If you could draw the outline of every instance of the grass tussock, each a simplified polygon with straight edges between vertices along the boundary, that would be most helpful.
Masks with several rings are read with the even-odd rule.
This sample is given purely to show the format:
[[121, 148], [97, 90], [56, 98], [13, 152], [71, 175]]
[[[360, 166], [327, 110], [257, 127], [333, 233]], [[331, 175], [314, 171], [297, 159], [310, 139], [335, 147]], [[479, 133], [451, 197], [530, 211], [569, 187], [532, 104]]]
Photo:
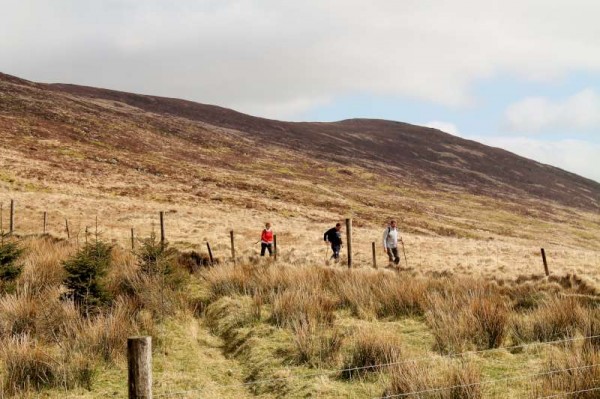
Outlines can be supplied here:
[[565, 394], [573, 392], [585, 391], [576, 394], [574, 397], [581, 399], [594, 399], [599, 397], [598, 384], [600, 380], [600, 352], [578, 347], [567, 349], [551, 356], [546, 362], [542, 371], [545, 375], [541, 376], [538, 383], [534, 387], [532, 397], [541, 397]]
[[567, 339], [575, 337], [578, 332], [588, 332], [595, 331], [598, 327], [594, 324], [590, 324], [587, 312], [575, 297], [552, 297], [536, 309], [523, 315], [516, 316], [513, 322], [513, 338], [515, 342], [519, 343], [540, 341], [545, 342]]
[[435, 366], [426, 362], [418, 362], [410, 361], [393, 366], [390, 371], [390, 381], [388, 386], [382, 394], [382, 398], [393, 397], [400, 397], [414, 399], [480, 399], [484, 397], [481, 386], [481, 374], [474, 364], [466, 361], [452, 362], [440, 369], [440, 365]]
[[344, 370], [340, 376], [345, 379], [350, 379], [359, 376], [380, 371], [388, 368], [390, 364], [399, 362], [402, 357], [402, 344], [401, 340], [397, 335], [381, 332], [374, 330], [361, 330], [356, 332], [356, 335], [346, 359], [343, 368]]

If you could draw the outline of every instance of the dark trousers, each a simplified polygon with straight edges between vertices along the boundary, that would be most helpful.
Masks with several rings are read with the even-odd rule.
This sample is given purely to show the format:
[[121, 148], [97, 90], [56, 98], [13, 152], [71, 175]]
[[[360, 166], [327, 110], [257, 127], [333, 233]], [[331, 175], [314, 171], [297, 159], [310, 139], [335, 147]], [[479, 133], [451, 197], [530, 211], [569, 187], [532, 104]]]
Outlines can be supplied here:
[[261, 256], [264, 256], [265, 254], [265, 250], [267, 249], [269, 253], [269, 256], [272, 256], [272, 244], [270, 243], [261, 243]]
[[341, 245], [339, 244], [331, 244], [331, 246], [333, 254], [331, 258], [335, 259], [336, 263], [337, 262], [339, 261]]
[[390, 262], [394, 262], [394, 264], [398, 265], [400, 261], [400, 258], [398, 254], [398, 248], [387, 248], [387, 252], [388, 256]]

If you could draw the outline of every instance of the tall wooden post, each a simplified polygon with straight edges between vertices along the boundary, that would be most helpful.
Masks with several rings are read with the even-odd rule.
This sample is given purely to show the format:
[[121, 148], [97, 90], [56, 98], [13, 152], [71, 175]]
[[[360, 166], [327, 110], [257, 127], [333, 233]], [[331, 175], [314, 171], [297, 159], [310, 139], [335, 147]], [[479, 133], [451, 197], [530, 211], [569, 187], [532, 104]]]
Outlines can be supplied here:
[[346, 227], [347, 239], [346, 237], [347, 245], [347, 249], [348, 257], [347, 255], [348, 261], [348, 268], [352, 268], [352, 219], [347, 217], [346, 222]]
[[278, 235], [274, 234], [273, 239], [273, 247], [274, 261], [278, 260], [277, 259], [277, 236]]
[[70, 232], [69, 228], [68, 219], [65, 218], [65, 223], [67, 238], [70, 239]]
[[234, 240], [234, 231], [232, 230], [230, 231], [231, 249], [231, 253], [234, 264], [236, 263], [235, 251]]
[[377, 269], [376, 252], [376, 243], [374, 242], [372, 242], [372, 252], [373, 264], [373, 268]]
[[541, 248], [541, 254], [543, 262], [545, 272], [546, 276], [549, 276], [549, 270], [546, 257], [544, 248]]
[[164, 247], [165, 241], [165, 236], [164, 217], [164, 212], [162, 211], [159, 212], [160, 222], [160, 242], [162, 247]]
[[47, 228], [47, 213], [48, 212], [44, 211], [43, 216], [43, 234], [46, 234]]
[[0, 203], [0, 234], [4, 235], [3, 224], [3, 205], [4, 204]]
[[135, 248], [135, 242], [134, 229], [132, 226], [131, 231], [131, 249], [134, 250]]
[[14, 231], [14, 200], [11, 199], [10, 206], [10, 210], [9, 229], [9, 234], [12, 234]]
[[128, 371], [128, 399], [152, 399], [152, 346], [151, 337], [130, 337], [127, 341]]
[[213, 254], [212, 253], [211, 248], [208, 242], [206, 243], [209, 255], [211, 266], [214, 264]]

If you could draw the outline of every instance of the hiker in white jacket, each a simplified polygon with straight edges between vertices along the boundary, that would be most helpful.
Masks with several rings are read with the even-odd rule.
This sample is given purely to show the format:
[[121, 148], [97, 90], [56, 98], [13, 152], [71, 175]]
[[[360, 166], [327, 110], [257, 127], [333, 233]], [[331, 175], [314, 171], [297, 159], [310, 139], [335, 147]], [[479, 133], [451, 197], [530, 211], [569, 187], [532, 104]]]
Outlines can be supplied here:
[[390, 263], [394, 262], [395, 265], [398, 265], [400, 261], [400, 258], [398, 254], [398, 242], [399, 238], [402, 243], [402, 239], [399, 235], [396, 222], [395, 220], [391, 220], [388, 226], [384, 231], [383, 238], [383, 242], [384, 250], [387, 254], [389, 258]]

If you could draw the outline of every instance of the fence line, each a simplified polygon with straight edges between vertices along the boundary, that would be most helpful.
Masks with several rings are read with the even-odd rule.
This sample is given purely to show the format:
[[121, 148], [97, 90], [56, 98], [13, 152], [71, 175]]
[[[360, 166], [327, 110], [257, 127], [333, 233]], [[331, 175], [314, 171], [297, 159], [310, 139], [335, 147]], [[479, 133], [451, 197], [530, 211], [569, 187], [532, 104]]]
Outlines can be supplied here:
[[594, 387], [596, 388], [585, 389], [576, 391], [566, 392], [561, 393], [548, 396], [539, 397], [536, 399], [545, 399], [558, 398], [563, 396], [567, 396], [580, 393], [584, 393], [596, 391], [600, 390], [600, 387]]
[[[600, 335], [581, 337], [552, 341], [526, 344], [508, 347], [488, 349], [477, 351], [468, 351], [441, 356], [430, 356], [403, 360], [403, 361], [384, 363], [373, 365], [334, 370], [325, 372], [308, 373], [291, 375], [284, 377], [270, 378], [242, 383], [225, 384], [217, 385], [220, 387], [245, 387], [265, 383], [284, 381], [295, 378], [307, 378], [323, 376], [329, 376], [347, 372], [362, 371], [372, 369], [389, 367], [414, 362], [419, 362], [429, 360], [440, 360], [448, 357], [453, 358], [468, 355], [487, 353], [495, 351], [514, 349], [536, 346], [551, 345], [562, 343], [579, 341], [597, 338], [600, 338]], [[202, 389], [193, 389], [195, 390], [175, 392], [177, 394], [195, 392]], [[156, 397], [169, 394], [156, 395]]]
[[550, 375], [565, 372], [587, 369], [600, 366], [600, 362], [595, 364], [570, 368], [556, 369], [541, 373], [536, 373], [526, 374], [518, 376], [495, 379], [491, 379], [475, 383], [465, 384], [460, 384], [444, 387], [410, 392], [406, 393], [376, 397], [372, 399], [387, 399], [398, 398], [413, 395], [418, 395], [426, 393], [430, 393], [464, 387], [471, 387], [492, 384], [499, 382], [513, 381]]
[[[403, 397], [411, 395], [421, 395], [421, 394], [437, 392], [464, 387], [471, 387], [498, 383], [503, 382], [514, 381], [556, 374], [563, 372], [568, 372], [578, 370], [582, 370], [600, 366], [600, 362], [595, 364], [568, 368], [554, 369], [546, 372], [525, 374], [521, 375], [487, 380], [469, 384], [460, 384], [449, 386], [409, 392], [398, 394], [383, 396], [378, 396], [371, 399], [390, 399]], [[154, 397], [168, 397], [185, 394], [199, 392], [205, 389], [205, 387], [200, 388], [166, 393], [155, 394]], [[249, 383], [217, 385], [217, 387], [222, 388], [238, 386], [247, 386], [262, 381], [254, 381]], [[540, 398], [541, 399], [557, 397], [565, 395], [565, 393], [558, 395]], [[600, 390], [600, 387], [592, 389], [580, 391], [584, 392], [596, 390]], [[579, 393], [579, 391], [575, 392], [570, 392], [567, 394]], [[288, 379], [286, 378], [282, 378], [277, 380]], [[272, 381], [270, 380], [261, 380], [264, 381]]]

